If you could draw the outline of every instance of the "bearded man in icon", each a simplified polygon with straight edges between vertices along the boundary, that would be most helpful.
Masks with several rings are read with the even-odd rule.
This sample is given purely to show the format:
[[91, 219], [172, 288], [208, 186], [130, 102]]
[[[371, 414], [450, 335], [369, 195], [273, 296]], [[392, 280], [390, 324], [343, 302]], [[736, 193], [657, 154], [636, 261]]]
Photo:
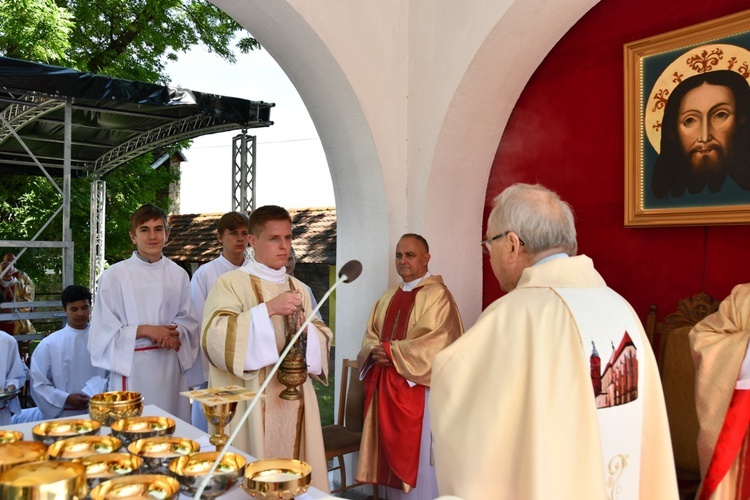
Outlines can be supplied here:
[[750, 87], [744, 77], [735, 71], [719, 70], [696, 75], [686, 79], [677, 86], [669, 97], [664, 112], [660, 154], [655, 164], [652, 179], [652, 188], [655, 198], [681, 197], [687, 192], [694, 195], [703, 192], [715, 193], [721, 190], [729, 178], [742, 189], [750, 190], [750, 130], [747, 125], [750, 114]]

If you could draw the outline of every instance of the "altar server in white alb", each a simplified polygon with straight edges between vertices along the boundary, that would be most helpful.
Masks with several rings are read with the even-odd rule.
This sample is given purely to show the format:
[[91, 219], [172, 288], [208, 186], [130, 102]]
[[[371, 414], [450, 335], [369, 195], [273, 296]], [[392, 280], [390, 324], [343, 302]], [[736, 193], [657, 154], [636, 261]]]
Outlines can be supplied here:
[[[22, 386], [26, 381], [26, 373], [23, 362], [20, 358], [17, 341], [10, 335], [0, 330], [0, 393], [7, 393]], [[17, 397], [0, 401], [0, 426], [11, 424], [11, 420], [12, 414], [21, 412], [20, 404]]]
[[106, 370], [93, 367], [88, 347], [91, 294], [85, 286], [70, 285], [64, 290], [61, 297], [63, 308], [67, 317], [66, 326], [44, 338], [34, 350], [31, 360], [30, 376], [31, 382], [31, 394], [41, 414], [39, 419], [50, 419], [87, 413], [89, 396], [103, 390], [102, 382], [107, 375]]
[[110, 371], [109, 390], [128, 390], [142, 393], [145, 404], [154, 404], [186, 421], [190, 419], [189, 399], [179, 393], [188, 390], [187, 372], [196, 360], [198, 345], [198, 323], [192, 309], [189, 278], [186, 272], [176, 264], [161, 254], [169, 234], [167, 215], [160, 208], [147, 204], [135, 211], [130, 219], [130, 237], [137, 249], [130, 258], [114, 265], [105, 271], [99, 279], [99, 291], [95, 300], [88, 345], [93, 365]]
[[534, 500], [539, 499], [677, 499], [677, 485], [663, 394], [655, 360], [640, 321], [630, 305], [604, 282], [589, 257], [578, 255], [573, 210], [553, 192], [539, 185], [515, 184], [503, 191], [495, 200], [482, 247], [488, 251], [493, 272], [506, 295], [492, 303], [462, 337], [434, 357], [430, 406], [439, 491], [441, 495], [454, 495], [468, 500], [481, 498]]
[[[219, 219], [217, 230], [217, 238], [222, 246], [222, 252], [218, 257], [199, 267], [193, 275], [190, 283], [193, 308], [200, 325], [207, 295], [220, 276], [224, 273], [238, 269], [249, 261], [245, 257], [249, 241], [248, 216], [238, 212], [228, 212]], [[191, 389], [202, 389], [207, 387], [209, 368], [209, 363], [203, 351], [200, 347], [198, 357], [192, 368], [188, 372], [188, 383]], [[192, 425], [206, 431], [207, 423], [202, 411], [200, 402], [194, 401], [192, 407]]]

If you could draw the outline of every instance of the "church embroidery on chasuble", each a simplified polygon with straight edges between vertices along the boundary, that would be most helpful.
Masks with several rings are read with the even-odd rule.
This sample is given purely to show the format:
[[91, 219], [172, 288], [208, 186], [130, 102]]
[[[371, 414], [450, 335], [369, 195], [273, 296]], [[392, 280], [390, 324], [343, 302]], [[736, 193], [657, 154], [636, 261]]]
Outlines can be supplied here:
[[[637, 491], [632, 490], [639, 484], [640, 468], [641, 432], [629, 432], [627, 422], [642, 422], [644, 407], [639, 392], [643, 375], [639, 369], [638, 352], [643, 348], [640, 324], [628, 308], [622, 308], [623, 299], [610, 289], [592, 291], [588, 289], [554, 288], [558, 295], [562, 298], [577, 324], [584, 357], [588, 362], [587, 370], [590, 375], [593, 395], [599, 426], [605, 470], [608, 500], [637, 497]], [[619, 311], [613, 317], [610, 311]]]

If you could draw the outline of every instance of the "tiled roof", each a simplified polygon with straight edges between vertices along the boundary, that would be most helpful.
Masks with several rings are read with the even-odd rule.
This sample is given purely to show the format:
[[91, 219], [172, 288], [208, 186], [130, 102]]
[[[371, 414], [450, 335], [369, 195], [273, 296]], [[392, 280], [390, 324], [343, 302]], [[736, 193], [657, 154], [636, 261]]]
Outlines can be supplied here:
[[[186, 263], [204, 263], [218, 256], [222, 248], [216, 237], [216, 228], [222, 213], [215, 214], [187, 214], [173, 215], [169, 217], [171, 232], [170, 237], [163, 250], [164, 255], [177, 262]], [[323, 264], [334, 265], [336, 254], [336, 208], [310, 208], [307, 209], [290, 210], [293, 226], [293, 244], [299, 264]]]
[[297, 262], [303, 264], [321, 264], [336, 265], [336, 208], [328, 208], [322, 209], [311, 208], [305, 209], [289, 210], [292, 218], [293, 236], [293, 245], [297, 258]]

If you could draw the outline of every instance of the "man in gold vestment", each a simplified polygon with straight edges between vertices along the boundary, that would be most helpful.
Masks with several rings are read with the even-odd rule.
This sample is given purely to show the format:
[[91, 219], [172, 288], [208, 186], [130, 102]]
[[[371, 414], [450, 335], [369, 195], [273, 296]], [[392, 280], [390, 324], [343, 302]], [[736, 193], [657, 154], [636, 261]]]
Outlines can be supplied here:
[[748, 455], [748, 432], [750, 420], [750, 357], [747, 352], [750, 335], [750, 283], [736, 286], [715, 312], [697, 324], [690, 333], [690, 339], [696, 371], [696, 403], [700, 429], [698, 439], [698, 453], [701, 470], [702, 483], [698, 499], [744, 499], [750, 497], [750, 461]]
[[626, 300], [608, 287], [587, 256], [578, 254], [573, 210], [553, 192], [539, 185], [515, 184], [498, 195], [487, 223], [486, 239], [480, 243], [487, 252], [496, 279], [507, 294], [490, 304], [463, 336], [434, 357], [430, 409], [433, 420], [434, 451], [440, 493], [470, 500], [483, 498], [519, 500], [677, 499], [677, 485], [664, 399], [655, 359], [640, 321]]
[[427, 270], [430, 257], [428, 243], [422, 236], [410, 233], [402, 236], [397, 244], [395, 263], [403, 283], [390, 289], [379, 299], [371, 313], [358, 362], [365, 384], [365, 418], [356, 479], [361, 482], [376, 483], [389, 487], [388, 498], [435, 499], [438, 495], [434, 464], [430, 464], [431, 450], [430, 418], [427, 409], [432, 361], [435, 354], [457, 339], [463, 331], [460, 314], [452, 296], [440, 277], [431, 275]]
[[[207, 296], [203, 316], [201, 346], [209, 361], [209, 387], [239, 385], [257, 391], [265, 380], [271, 368], [278, 360], [285, 346], [287, 332], [293, 334], [313, 309], [307, 286], [296, 278], [286, 275], [285, 265], [290, 253], [292, 239], [291, 218], [285, 209], [270, 205], [255, 209], [249, 217], [249, 241], [254, 253], [250, 261], [239, 269], [222, 274]], [[312, 468], [313, 485], [320, 490], [328, 491], [327, 469], [318, 404], [310, 377], [299, 388], [303, 398], [299, 400], [285, 400], [278, 396], [286, 387], [275, 376], [266, 388], [264, 400], [257, 404], [233, 444], [256, 458], [293, 458], [307, 462]], [[306, 359], [309, 375], [327, 385], [328, 363], [332, 333], [316, 316], [303, 335], [306, 340]], [[236, 417], [229, 427], [236, 425], [250, 403], [246, 401], [238, 404]]]
[[[35, 284], [25, 272], [18, 269], [15, 264], [16, 258], [13, 253], [8, 253], [3, 256], [2, 264], [0, 266], [0, 301], [7, 302], [33, 302], [35, 295]], [[12, 335], [30, 334], [37, 333], [30, 320], [26, 319], [0, 323], [0, 329]], [[32, 308], [17, 308], [10, 309], [6, 312], [17, 312], [21, 313], [30, 312]]]

